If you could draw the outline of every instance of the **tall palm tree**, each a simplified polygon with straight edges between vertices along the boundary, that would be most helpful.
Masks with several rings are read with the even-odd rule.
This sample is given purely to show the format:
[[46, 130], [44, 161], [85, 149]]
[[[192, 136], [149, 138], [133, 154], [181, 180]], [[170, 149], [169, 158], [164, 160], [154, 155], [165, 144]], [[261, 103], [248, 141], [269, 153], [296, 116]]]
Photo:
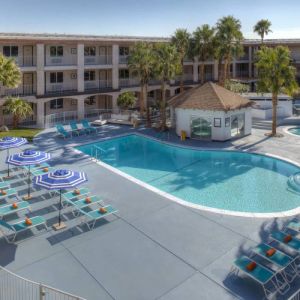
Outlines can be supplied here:
[[20, 121], [33, 114], [32, 108], [31, 107], [29, 103], [20, 98], [8, 97], [5, 103], [4, 104], [4, 111], [5, 113], [13, 115], [13, 128], [17, 128]]
[[258, 34], [261, 38], [261, 43], [263, 46], [264, 42], [264, 38], [266, 34], [267, 36], [268, 34], [273, 31], [269, 28], [273, 25], [272, 24], [268, 19], [262, 19], [258, 21], [253, 28], [253, 31]]
[[185, 29], [180, 29], [176, 30], [174, 34], [171, 38], [171, 42], [176, 48], [180, 58], [181, 67], [180, 71], [181, 75], [180, 82], [180, 92], [183, 92], [184, 88], [184, 77], [183, 79], [184, 73], [184, 60], [188, 55], [189, 54], [190, 42], [191, 41], [189, 32]]
[[181, 56], [174, 45], [162, 43], [155, 46], [155, 59], [156, 63], [155, 74], [157, 78], [161, 81], [161, 97], [160, 106], [161, 126], [161, 130], [165, 131], [166, 127], [166, 88], [169, 81], [175, 78], [176, 75], [181, 66]]
[[135, 75], [139, 78], [141, 90], [140, 95], [141, 95], [140, 100], [140, 109], [141, 115], [144, 115], [145, 107], [147, 114], [147, 122], [149, 126], [150, 121], [149, 108], [148, 110], [147, 97], [148, 85], [150, 80], [153, 76], [154, 63], [153, 46], [152, 44], [143, 42], [139, 42], [134, 45], [131, 51], [129, 56], [128, 63], [129, 70]]
[[200, 71], [201, 83], [203, 84], [205, 80], [204, 76], [205, 62], [206, 61], [210, 59], [212, 57], [214, 57], [215, 51], [215, 29], [207, 24], [205, 24], [200, 27], [197, 27], [193, 34], [194, 52], [195, 56], [197, 56], [199, 60], [200, 62], [201, 60]]
[[229, 72], [231, 63], [234, 57], [240, 57], [243, 53], [243, 48], [241, 43], [243, 39], [243, 35], [241, 31], [241, 22], [237, 19], [232, 16], [227, 16], [218, 20], [216, 27], [217, 56], [221, 65], [223, 60], [224, 63], [223, 72], [221, 79], [221, 82], [223, 85], [229, 76]]
[[298, 91], [298, 85], [295, 78], [296, 76], [296, 70], [291, 64], [291, 56], [290, 52], [288, 48], [283, 46], [279, 46], [275, 48], [262, 47], [257, 53], [257, 60], [256, 65], [258, 72], [258, 91], [263, 92], [267, 92], [272, 93], [272, 129], [271, 136], [277, 136], [276, 127], [277, 129], [277, 114], [278, 94], [283, 92], [290, 95]]

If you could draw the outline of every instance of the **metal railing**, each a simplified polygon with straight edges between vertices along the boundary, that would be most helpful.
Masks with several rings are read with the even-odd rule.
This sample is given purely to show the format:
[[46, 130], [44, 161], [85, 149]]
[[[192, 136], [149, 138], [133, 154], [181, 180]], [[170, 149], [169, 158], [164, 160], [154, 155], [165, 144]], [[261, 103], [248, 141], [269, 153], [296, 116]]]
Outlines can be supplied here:
[[32, 85], [20, 85], [19, 87], [11, 89], [6, 88], [2, 87], [0, 89], [0, 96], [4, 97], [7, 96], [27, 96], [34, 95], [36, 92], [36, 86]]
[[24, 56], [10, 57], [13, 58], [18, 66], [23, 67], [27, 67], [36, 66], [36, 56], [32, 56], [34, 55], [30, 56]]
[[15, 274], [8, 270], [0, 266], [0, 299], [7, 300], [86, 300], [86, 299], [67, 293], [43, 284], [32, 281]]
[[131, 78], [127, 78], [125, 79], [119, 79], [119, 86], [122, 87], [127, 87], [138, 86], [140, 83], [138, 79]]
[[112, 81], [110, 80], [96, 80], [94, 81], [85, 81], [84, 84], [85, 90], [89, 90], [102, 89], [112, 88]]
[[128, 62], [128, 57], [130, 56], [126, 55], [120, 55], [119, 58], [119, 64], [127, 64]]
[[300, 300], [300, 290], [299, 290], [297, 291], [293, 294], [293, 295], [288, 298], [288, 300]]
[[90, 109], [85, 111], [85, 118], [91, 120], [89, 121], [96, 120], [106, 120], [111, 118], [111, 113], [112, 115], [113, 111], [112, 109]]
[[77, 111], [64, 111], [66, 112], [62, 112], [48, 115], [45, 116], [45, 128], [53, 127], [54, 126], [59, 123], [60, 124], [65, 124], [73, 120], [77, 120], [78, 119], [78, 115]]
[[71, 82], [69, 83], [52, 83], [54, 84], [48, 83], [46, 86], [46, 93], [49, 94], [53, 93], [56, 94], [62, 94], [69, 91], [77, 91], [77, 82]]
[[84, 61], [85, 65], [111, 65], [112, 63], [112, 56], [110, 55], [100, 55], [96, 56], [85, 56]]
[[46, 66], [58, 66], [73, 65], [77, 65], [77, 55], [71, 55], [69, 56], [57, 56], [53, 57], [47, 56], [45, 60], [46, 60]]

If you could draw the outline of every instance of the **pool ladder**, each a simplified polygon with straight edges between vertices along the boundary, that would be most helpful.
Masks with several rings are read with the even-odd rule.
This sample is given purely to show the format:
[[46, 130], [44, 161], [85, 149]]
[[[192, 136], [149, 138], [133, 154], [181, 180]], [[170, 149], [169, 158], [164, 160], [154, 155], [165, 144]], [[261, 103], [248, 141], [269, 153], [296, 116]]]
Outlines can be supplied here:
[[99, 147], [94, 145], [94, 147], [93, 145], [91, 149], [91, 153], [90, 155], [92, 160], [99, 161], [100, 161], [101, 155], [101, 154], [105, 154], [105, 150], [103, 150], [103, 149]]

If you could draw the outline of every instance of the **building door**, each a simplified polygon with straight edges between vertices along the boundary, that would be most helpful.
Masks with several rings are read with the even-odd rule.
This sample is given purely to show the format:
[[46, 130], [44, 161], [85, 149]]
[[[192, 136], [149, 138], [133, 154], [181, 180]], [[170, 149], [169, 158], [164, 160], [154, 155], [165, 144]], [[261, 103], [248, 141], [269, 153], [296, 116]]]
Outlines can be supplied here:
[[23, 66], [33, 66], [33, 46], [29, 45], [25, 45], [23, 48]]
[[33, 94], [33, 73], [23, 73], [23, 94], [25, 95], [29, 95]]
[[235, 137], [242, 136], [244, 135], [245, 119], [245, 114], [238, 114], [236, 115], [232, 115], [231, 118], [231, 137]]
[[209, 118], [205, 118], [199, 117], [201, 118], [193, 118], [191, 122], [191, 138], [200, 139], [211, 139], [212, 129], [212, 124], [210, 119]]

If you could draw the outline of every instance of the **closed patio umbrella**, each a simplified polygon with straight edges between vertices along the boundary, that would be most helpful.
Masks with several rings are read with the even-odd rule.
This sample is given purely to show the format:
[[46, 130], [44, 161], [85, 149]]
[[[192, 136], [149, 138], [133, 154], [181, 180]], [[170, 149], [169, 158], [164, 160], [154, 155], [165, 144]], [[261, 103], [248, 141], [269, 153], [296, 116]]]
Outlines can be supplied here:
[[46, 174], [40, 175], [33, 178], [33, 183], [38, 186], [42, 187], [49, 190], [59, 190], [60, 195], [59, 202], [59, 208], [58, 223], [53, 225], [56, 230], [64, 228], [65, 224], [61, 223], [62, 196], [62, 189], [68, 189], [75, 188], [79, 185], [87, 181], [87, 177], [85, 173], [62, 169], [58, 170], [53, 171], [55, 172], [50, 172]]

